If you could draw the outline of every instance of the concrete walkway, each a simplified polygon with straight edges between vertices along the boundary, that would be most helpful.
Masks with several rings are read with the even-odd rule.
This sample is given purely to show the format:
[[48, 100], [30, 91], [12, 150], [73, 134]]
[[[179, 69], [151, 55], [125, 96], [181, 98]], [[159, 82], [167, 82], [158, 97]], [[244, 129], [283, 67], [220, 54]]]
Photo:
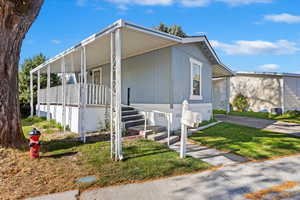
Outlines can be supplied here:
[[278, 121], [263, 119], [247, 117], [242, 116], [224, 115], [216, 115], [216, 118], [221, 121], [235, 124], [240, 125], [262, 129], [274, 132], [285, 133], [300, 136], [300, 124]]
[[[211, 148], [210, 148], [196, 144], [193, 143], [189, 141], [187, 141], [187, 145], [186, 154], [189, 156], [200, 159], [215, 166], [222, 166], [234, 164], [248, 161], [247, 159], [241, 156], [236, 155], [232, 153], [228, 153], [224, 152]], [[180, 141], [170, 146], [170, 148], [177, 152], [180, 152]]]
[[[279, 186], [288, 181], [296, 182], [296, 184], [300, 183], [300, 156], [294, 156], [262, 162], [254, 162], [224, 167], [214, 171], [210, 171], [189, 175], [173, 177], [159, 180], [141, 183], [109, 187], [101, 189], [83, 192], [80, 196], [80, 200], [142, 200], [184, 200], [235, 200], [246, 199], [244, 194], [255, 192], [275, 186]], [[298, 185], [288, 190], [291, 192], [296, 191], [291, 197], [282, 199], [298, 199], [300, 188]], [[277, 193], [271, 193], [263, 199], [272, 199], [278, 195]]]

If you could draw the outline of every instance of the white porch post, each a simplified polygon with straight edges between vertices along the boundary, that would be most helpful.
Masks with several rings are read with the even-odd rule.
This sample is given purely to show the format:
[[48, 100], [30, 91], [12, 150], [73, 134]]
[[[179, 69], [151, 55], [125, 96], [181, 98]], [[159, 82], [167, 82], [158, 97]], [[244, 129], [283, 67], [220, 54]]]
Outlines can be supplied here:
[[50, 95], [51, 79], [51, 65], [48, 65], [47, 68], [47, 88], [46, 92], [47, 92], [46, 96], [47, 102], [47, 120], [50, 120], [50, 101], [49, 97], [50, 99]]
[[31, 71], [30, 73], [30, 109], [31, 113], [30, 111], [30, 115], [32, 118], [34, 114], [33, 99], [33, 75]]
[[38, 108], [37, 112], [38, 110], [37, 114], [39, 118], [40, 116], [40, 72], [39, 69], [37, 73], [38, 73], [37, 82], [37, 110]]
[[111, 133], [113, 133], [113, 129], [114, 127], [114, 133], [115, 131], [114, 138], [112, 136], [112, 148], [114, 152], [115, 156], [115, 160], [121, 160], [123, 159], [122, 150], [122, 138], [121, 115], [121, 76], [122, 54], [122, 34], [121, 29], [117, 29], [116, 31], [112, 33], [111, 38], [112, 39], [111, 44], [112, 45], [111, 50], [112, 57], [111, 60], [111, 98], [114, 94], [116, 100], [112, 101], [111, 99], [111, 114], [113, 117], [111, 120], [113, 123], [111, 127]]
[[110, 76], [110, 125], [111, 143], [111, 158], [113, 159], [115, 155], [116, 152], [114, 151], [115, 147], [115, 143], [114, 127], [114, 123], [113, 125], [114, 119], [114, 98], [114, 93], [113, 88], [114, 83], [113, 81], [114, 77], [115, 59], [115, 32], [112, 32], [111, 35], [111, 57]]
[[65, 60], [63, 56], [61, 63], [62, 80], [62, 95], [61, 93], [62, 97], [61, 95], [62, 99], [62, 124], [65, 132], [66, 124], [66, 119], [65, 110], [66, 112], [65, 105], [65, 81], [66, 83], [65, 78]]

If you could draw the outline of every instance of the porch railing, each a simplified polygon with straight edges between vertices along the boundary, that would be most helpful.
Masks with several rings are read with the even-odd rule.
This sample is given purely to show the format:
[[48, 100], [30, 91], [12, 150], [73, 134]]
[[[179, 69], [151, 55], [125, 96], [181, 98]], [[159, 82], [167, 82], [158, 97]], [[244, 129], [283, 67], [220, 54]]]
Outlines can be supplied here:
[[[105, 85], [90, 84], [86, 84], [86, 88], [82, 87], [86, 92], [86, 101], [88, 105], [105, 105], [110, 103], [110, 101], [109, 88]], [[46, 104], [48, 99], [50, 104], [63, 104], [62, 87], [63, 86], [58, 86], [54, 87], [51, 87], [47, 96], [47, 89], [41, 89], [40, 92], [39, 97], [41, 105], [42, 104]], [[80, 84], [70, 84], [65, 86], [65, 100], [66, 104], [74, 105], [78, 105], [79, 101], [80, 89]]]

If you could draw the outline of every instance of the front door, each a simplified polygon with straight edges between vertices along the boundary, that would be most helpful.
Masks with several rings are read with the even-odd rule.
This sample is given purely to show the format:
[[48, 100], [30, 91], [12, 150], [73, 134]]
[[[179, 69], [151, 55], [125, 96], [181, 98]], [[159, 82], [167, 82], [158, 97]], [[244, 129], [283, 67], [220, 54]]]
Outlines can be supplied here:
[[92, 80], [93, 84], [101, 85], [102, 83], [102, 68], [98, 68], [94, 70], [93, 71], [92, 76]]

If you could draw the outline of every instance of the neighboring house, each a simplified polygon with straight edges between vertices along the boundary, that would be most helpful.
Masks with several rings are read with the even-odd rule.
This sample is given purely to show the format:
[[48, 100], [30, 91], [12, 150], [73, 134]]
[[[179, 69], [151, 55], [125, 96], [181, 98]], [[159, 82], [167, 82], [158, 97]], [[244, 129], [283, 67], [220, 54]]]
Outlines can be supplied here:
[[252, 110], [256, 112], [271, 112], [271, 108], [280, 108], [284, 112], [291, 110], [300, 110], [300, 74], [280, 73], [273, 73], [265, 72], [261, 73], [249, 72], [237, 72], [235, 77], [230, 78], [230, 91], [231, 93], [230, 102], [232, 102], [236, 95], [240, 93], [247, 97], [248, 97], [250, 105], [249, 110]]
[[[189, 101], [190, 110], [200, 113], [202, 120], [209, 120], [212, 116], [212, 105], [213, 99], [212, 78], [233, 76], [233, 72], [221, 63], [205, 36], [182, 38], [162, 32], [119, 20], [103, 30], [53, 58], [31, 71], [31, 75], [35, 74], [48, 73], [59, 73], [63, 76], [71, 73], [76, 75], [76, 84], [66, 84], [64, 80], [62, 86], [52, 87], [48, 84], [47, 88], [38, 90], [37, 115], [43, 115], [53, 119], [62, 124], [70, 127], [71, 131], [79, 133], [97, 131], [110, 121], [116, 127], [130, 128], [138, 125], [143, 126], [146, 120], [148, 125], [156, 125], [167, 126], [169, 122], [172, 130], [180, 129], [181, 111], [182, 103], [185, 99]], [[108, 116], [113, 115], [112, 122]], [[126, 107], [129, 104], [131, 108]]]

